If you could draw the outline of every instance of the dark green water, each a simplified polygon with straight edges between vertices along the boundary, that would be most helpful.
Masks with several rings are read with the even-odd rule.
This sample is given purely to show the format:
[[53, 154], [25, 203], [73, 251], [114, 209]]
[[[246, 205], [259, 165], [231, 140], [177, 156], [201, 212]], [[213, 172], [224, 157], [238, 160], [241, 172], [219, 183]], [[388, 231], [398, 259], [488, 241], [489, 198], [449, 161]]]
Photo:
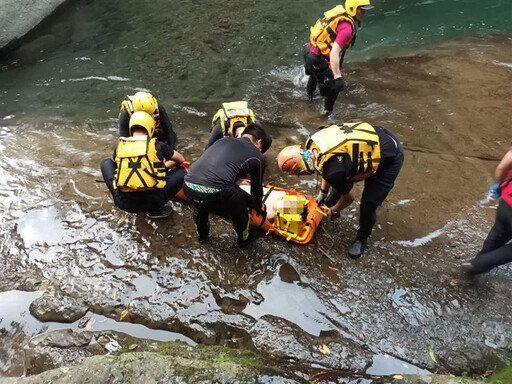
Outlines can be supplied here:
[[[264, 0], [242, 0], [228, 3], [218, 0], [195, 2], [182, 0], [94, 1], [79, 0], [71, 3], [48, 27], [39, 31], [39, 37], [3, 60], [0, 72], [0, 116], [32, 114], [62, 117], [73, 120], [115, 118], [120, 99], [135, 89], [150, 89], [176, 115], [187, 114], [210, 115], [221, 100], [248, 98], [257, 111], [277, 103], [302, 100], [305, 79], [302, 69], [302, 50], [308, 38], [308, 28], [324, 11], [337, 3], [333, 1], [293, 0], [282, 1]], [[376, 8], [368, 13], [359, 32], [357, 44], [347, 55], [346, 67], [355, 66], [357, 61], [379, 56], [409, 54], [426, 49], [441, 41], [474, 34], [507, 33], [512, 32], [512, 3], [508, 0], [483, 1], [469, 0], [436, 0], [416, 1], [382, 0], [375, 2]]]

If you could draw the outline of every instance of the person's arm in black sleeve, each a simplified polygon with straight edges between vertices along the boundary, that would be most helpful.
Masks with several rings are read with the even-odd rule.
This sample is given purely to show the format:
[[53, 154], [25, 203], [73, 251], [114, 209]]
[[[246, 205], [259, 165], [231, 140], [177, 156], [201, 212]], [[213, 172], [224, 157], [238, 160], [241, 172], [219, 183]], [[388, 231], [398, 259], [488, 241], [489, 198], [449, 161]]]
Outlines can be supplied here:
[[158, 105], [159, 113], [159, 120], [160, 128], [163, 132], [162, 138], [170, 147], [174, 148], [176, 144], [177, 140], [177, 135], [173, 129], [172, 124], [168, 115], [165, 109], [162, 105]]
[[335, 158], [328, 160], [324, 165], [323, 179], [331, 186], [333, 190], [329, 194], [325, 200], [329, 199], [332, 193], [336, 200], [332, 201], [328, 204], [335, 213], [345, 208], [351, 204], [355, 197], [353, 190], [353, 185], [354, 183], [351, 177], [350, 165], [351, 163], [349, 157], [345, 155], [341, 161]]
[[251, 196], [253, 201], [254, 207], [257, 212], [261, 212], [262, 208], [263, 188], [263, 177], [266, 164], [263, 155], [259, 158], [255, 158], [252, 162], [253, 162], [250, 172], [251, 188]]
[[213, 128], [212, 129], [209, 139], [205, 148], [205, 150], [218, 140], [224, 137], [223, 136], [222, 130], [220, 124], [220, 120], [217, 120], [217, 121]]
[[157, 151], [157, 155], [165, 164], [166, 168], [172, 168], [179, 165], [185, 161], [185, 160], [182, 154], [172, 148], [166, 143], [157, 141], [156, 145]]
[[129, 131], [129, 123], [130, 117], [126, 109], [124, 109], [120, 112], [119, 117], [119, 137], [128, 137], [130, 136]]

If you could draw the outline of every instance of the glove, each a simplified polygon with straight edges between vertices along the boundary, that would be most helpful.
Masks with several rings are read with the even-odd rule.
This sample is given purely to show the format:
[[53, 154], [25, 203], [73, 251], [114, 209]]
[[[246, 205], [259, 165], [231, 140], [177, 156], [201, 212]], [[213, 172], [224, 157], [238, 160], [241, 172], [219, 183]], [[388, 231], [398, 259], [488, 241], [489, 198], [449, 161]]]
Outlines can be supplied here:
[[316, 203], [320, 205], [323, 201], [327, 195], [328, 191], [329, 190], [323, 190], [321, 188], [318, 194], [315, 199]]
[[334, 81], [334, 90], [337, 94], [338, 93], [344, 90], [345, 86], [345, 84], [343, 78], [339, 77], [341, 78], [336, 78]]
[[496, 184], [491, 185], [489, 192], [489, 196], [493, 199], [498, 199], [501, 195], [501, 189], [499, 184], [498, 183], [494, 183]]

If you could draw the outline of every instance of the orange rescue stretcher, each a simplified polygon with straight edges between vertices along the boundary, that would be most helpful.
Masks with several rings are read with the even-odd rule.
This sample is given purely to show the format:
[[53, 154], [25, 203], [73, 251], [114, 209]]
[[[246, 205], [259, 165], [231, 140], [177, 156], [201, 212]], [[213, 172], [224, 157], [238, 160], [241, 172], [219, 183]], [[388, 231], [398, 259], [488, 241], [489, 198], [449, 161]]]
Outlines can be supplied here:
[[[254, 210], [250, 211], [249, 217], [251, 225], [266, 231], [267, 234], [271, 233], [282, 237], [289, 241], [301, 244], [306, 244], [311, 241], [322, 220], [326, 215], [324, 206], [319, 206], [313, 197], [296, 191], [269, 185], [264, 186], [264, 201], [266, 208], [266, 212], [259, 214]], [[249, 192], [250, 188], [250, 184], [249, 180], [243, 180], [240, 185], [241, 188]], [[182, 189], [175, 197], [187, 201]], [[184, 163], [185, 167], [189, 167], [189, 163]]]

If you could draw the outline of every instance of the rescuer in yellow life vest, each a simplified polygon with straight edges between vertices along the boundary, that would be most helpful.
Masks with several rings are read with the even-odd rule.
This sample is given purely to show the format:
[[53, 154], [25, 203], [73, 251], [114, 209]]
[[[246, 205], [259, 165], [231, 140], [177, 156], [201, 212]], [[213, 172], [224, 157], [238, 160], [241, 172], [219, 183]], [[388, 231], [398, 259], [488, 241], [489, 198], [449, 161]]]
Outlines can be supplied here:
[[329, 207], [328, 215], [331, 216], [350, 205], [354, 201], [353, 183], [361, 180], [365, 183], [360, 206], [359, 231], [349, 250], [349, 256], [355, 259], [361, 256], [366, 248], [367, 240], [371, 233], [376, 220], [376, 211], [393, 187], [404, 161], [404, 155], [402, 146], [394, 134], [380, 126], [373, 126], [364, 122], [335, 124], [322, 128], [308, 139], [303, 150], [300, 145], [287, 146], [278, 154], [278, 165], [283, 172], [296, 175], [317, 173], [322, 176], [320, 191], [316, 199], [319, 204], [323, 204]]
[[165, 108], [157, 100], [151, 93], [138, 91], [133, 95], [127, 95], [125, 99], [122, 101], [119, 114], [119, 137], [125, 137], [129, 136], [129, 121], [134, 112], [143, 111], [152, 116], [155, 121], [155, 135], [159, 141], [167, 143], [172, 148], [176, 147], [177, 137]]
[[182, 187], [184, 178], [187, 172], [180, 164], [185, 160], [183, 156], [164, 142], [158, 141], [154, 135], [156, 126], [154, 118], [145, 111], [135, 111], [131, 116], [129, 124], [129, 137], [120, 137], [113, 158], [102, 160], [101, 169], [104, 181], [112, 195], [115, 205], [124, 211], [133, 213], [148, 212], [148, 218], [160, 218], [167, 217], [171, 212], [171, 208], [165, 205]]
[[305, 72], [309, 77], [307, 88], [308, 100], [312, 100], [317, 86], [319, 87], [320, 95], [325, 97], [323, 115], [328, 116], [332, 113], [335, 102], [339, 93], [344, 89], [345, 85], [341, 71], [343, 59], [346, 51], [349, 47], [354, 45], [356, 37], [356, 24], [362, 20], [367, 10], [373, 8], [369, 0], [345, 0], [345, 6], [339, 5], [325, 12], [323, 17], [311, 27], [308, 48], [304, 53]]
[[[224, 137], [233, 137], [237, 138], [242, 136], [246, 127], [251, 123], [256, 123], [256, 118], [254, 112], [249, 107], [247, 101], [238, 101], [234, 102], [225, 102], [213, 117], [210, 132], [210, 137], [206, 146], [207, 149], [209, 147], [218, 140]], [[265, 153], [269, 149], [272, 143], [272, 138], [260, 124], [260, 127], [264, 129], [265, 133], [264, 139], [262, 141], [261, 153]]]

